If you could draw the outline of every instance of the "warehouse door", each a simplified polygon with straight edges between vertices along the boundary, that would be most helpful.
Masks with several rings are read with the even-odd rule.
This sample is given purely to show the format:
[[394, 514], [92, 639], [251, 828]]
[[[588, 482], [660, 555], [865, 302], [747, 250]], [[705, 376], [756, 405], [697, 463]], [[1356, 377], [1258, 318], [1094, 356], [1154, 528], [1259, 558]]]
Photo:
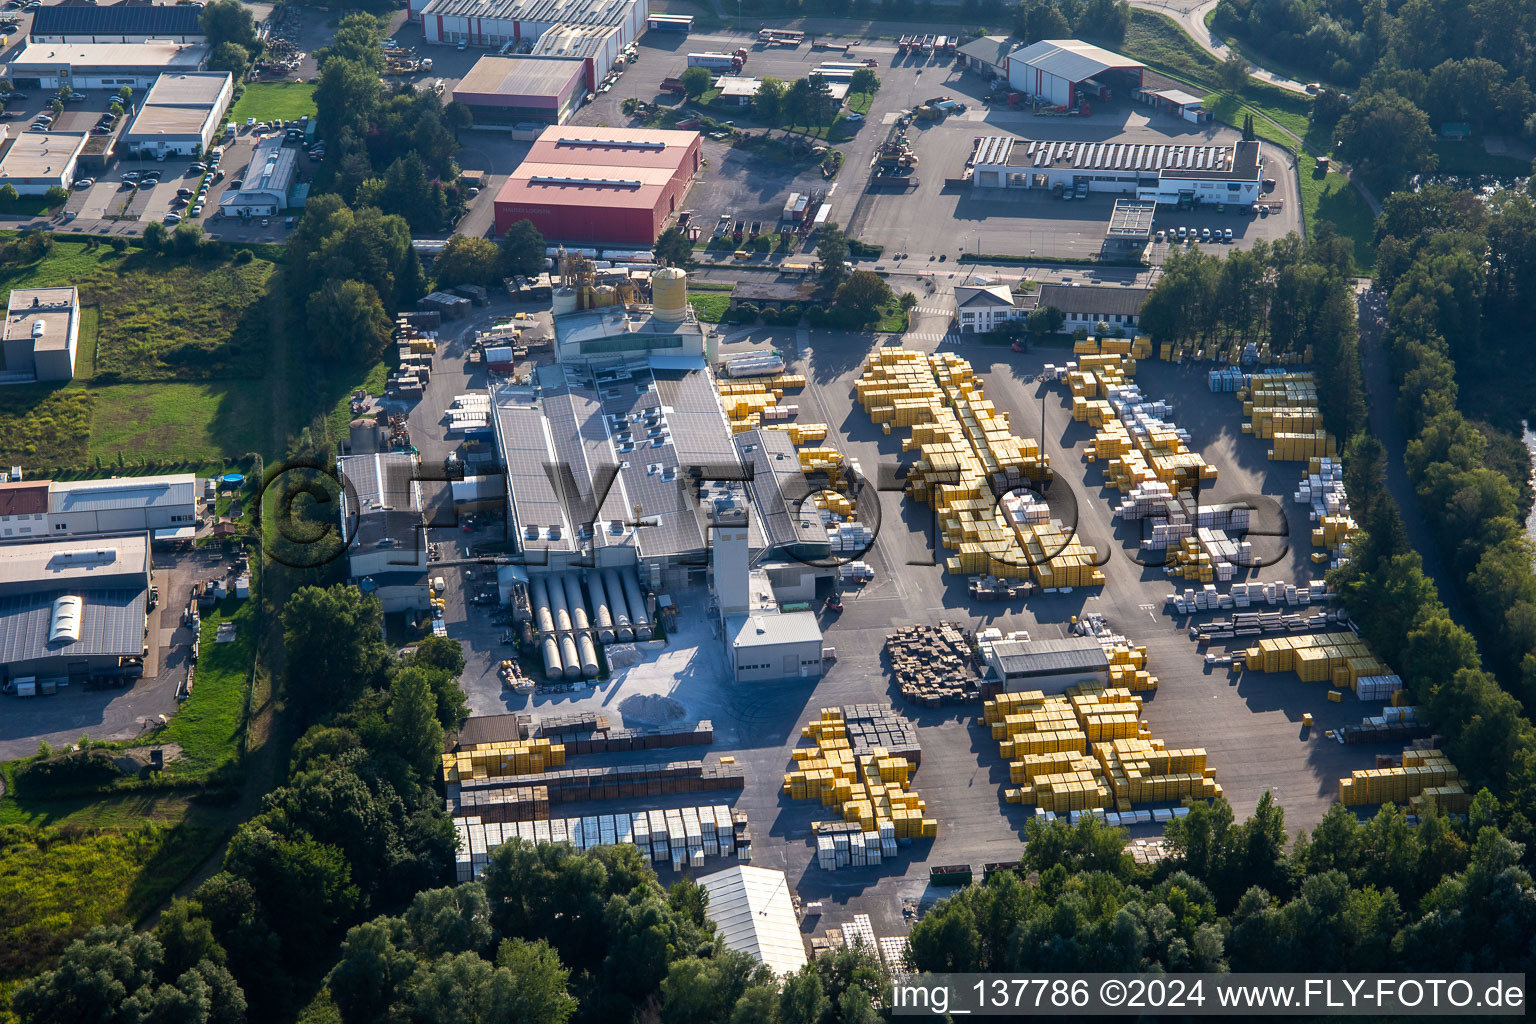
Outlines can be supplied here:
[[797, 654], [789, 654], [783, 656], [782, 663], [782, 673], [784, 677], [789, 678], [798, 675], [799, 659]]

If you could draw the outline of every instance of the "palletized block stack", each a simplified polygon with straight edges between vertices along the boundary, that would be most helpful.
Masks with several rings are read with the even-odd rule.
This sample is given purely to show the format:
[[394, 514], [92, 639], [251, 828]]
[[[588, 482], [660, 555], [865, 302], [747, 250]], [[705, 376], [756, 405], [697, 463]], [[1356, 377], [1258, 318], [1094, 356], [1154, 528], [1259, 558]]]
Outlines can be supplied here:
[[903, 627], [887, 637], [885, 648], [903, 699], [922, 706], [936, 707], [942, 704], [974, 700], [979, 694], [979, 679], [972, 667], [970, 649], [962, 627], [955, 623], [941, 622], [936, 626], [918, 625]]
[[1338, 456], [1336, 438], [1322, 427], [1315, 377], [1309, 372], [1273, 372], [1250, 375], [1247, 390], [1237, 392], [1244, 401], [1244, 415], [1249, 418], [1243, 430], [1273, 442], [1268, 458], [1274, 461], [1307, 461], [1314, 458]]
[[468, 780], [540, 774], [565, 764], [565, 748], [563, 744], [552, 743], [547, 739], [496, 742], [470, 746], [442, 756], [442, 762], [445, 784]]
[[[884, 856], [886, 835], [892, 840], [891, 857], [897, 840], [934, 837], [937, 833], [937, 820], [924, 817], [925, 804], [910, 788], [912, 765], [904, 758], [892, 756], [883, 748], [869, 748], [856, 753], [850, 742], [842, 710], [824, 707], [818, 716], [803, 729], [802, 735], [815, 741], [815, 746], [795, 749], [792, 755], [797, 767], [784, 775], [783, 792], [793, 800], [819, 800], [824, 806], [836, 808], [847, 825], [856, 825], [861, 856], [869, 862], [871, 832], [875, 848]], [[848, 835], [847, 847], [851, 852], [853, 830], [834, 830], [835, 835]], [[835, 856], [839, 842], [835, 839], [830, 847]], [[818, 857], [826, 844], [818, 843]]]
[[772, 424], [764, 424], [765, 429], [780, 430], [789, 434], [791, 442], [795, 445], [800, 445], [823, 441], [828, 433], [828, 426], [823, 423], [799, 423], [793, 424], [776, 423]]
[[1245, 667], [1250, 671], [1269, 672], [1295, 671], [1304, 681], [1327, 683], [1338, 689], [1354, 689], [1358, 678], [1386, 675], [1389, 670], [1372, 653], [1364, 641], [1350, 632], [1320, 633], [1263, 639], [1254, 647], [1247, 649], [1244, 656]]
[[1012, 523], [1000, 516], [996, 497], [1031, 481], [1050, 480], [1050, 463], [1035, 440], [1013, 435], [1006, 417], [987, 400], [969, 362], [947, 354], [929, 356], [898, 349], [881, 349], [869, 356], [856, 387], [859, 400], [874, 422], [911, 428], [911, 436], [903, 441], [903, 450], [920, 452], [908, 475], [912, 497], [930, 503], [939, 517], [942, 545], [957, 551], [944, 562], [948, 573], [1030, 578], [1045, 588], [1102, 585], [1097, 552], [1078, 544], [1057, 522]]
[[1408, 803], [1413, 810], [1420, 812], [1433, 808], [1446, 813], [1465, 813], [1470, 806], [1471, 794], [1454, 764], [1437, 749], [1405, 750], [1399, 767], [1355, 770], [1349, 779], [1340, 779], [1340, 802], [1348, 806], [1356, 806], [1391, 803]]
[[1213, 798], [1222, 792], [1206, 765], [1204, 749], [1166, 750], [1160, 740], [1153, 739], [1140, 719], [1141, 701], [1125, 688], [1073, 687], [1064, 695], [1047, 697], [1039, 691], [1002, 693], [984, 705], [983, 719], [999, 742], [1002, 755], [1009, 759], [1010, 782], [1018, 786], [1004, 791], [1007, 802], [1035, 805], [1039, 810], [1057, 813], [1108, 808], [1130, 812], [1132, 802], [1163, 802]]
[[718, 378], [716, 384], [722, 406], [735, 434], [757, 429], [772, 422], [788, 420], [798, 413], [798, 405], [782, 403], [786, 392], [803, 388], [807, 380], [800, 374], [781, 374], [774, 376], [751, 378]]
[[1310, 459], [1307, 471], [1292, 498], [1299, 504], [1309, 506], [1309, 518], [1313, 525], [1311, 536], [1313, 546], [1327, 549], [1326, 553], [1313, 554], [1313, 562], [1328, 562], [1330, 568], [1337, 568], [1347, 557], [1348, 543], [1357, 526], [1352, 518], [1343, 479], [1343, 466], [1341, 460], [1329, 458]]

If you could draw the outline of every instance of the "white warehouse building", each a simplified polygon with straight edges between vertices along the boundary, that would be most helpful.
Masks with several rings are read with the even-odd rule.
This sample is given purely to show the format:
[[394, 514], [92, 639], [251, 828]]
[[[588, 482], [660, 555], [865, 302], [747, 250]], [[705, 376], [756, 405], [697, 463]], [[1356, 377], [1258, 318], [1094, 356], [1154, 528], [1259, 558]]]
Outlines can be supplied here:
[[587, 88], [593, 91], [608, 74], [623, 48], [636, 41], [647, 28], [649, 0], [408, 0], [408, 18], [420, 23], [424, 42], [476, 47], [511, 48], [536, 55], [580, 58], [586, 62]]
[[1078, 40], [1042, 40], [1010, 53], [1006, 58], [1008, 82], [1012, 88], [1049, 105], [1072, 106], [1075, 94], [1082, 94], [1091, 101], [1097, 99], [1100, 88], [1140, 89], [1146, 65], [1132, 59]]
[[1240, 141], [1226, 145], [1199, 145], [1178, 143], [1072, 142], [1037, 141], [1000, 136], [978, 138], [973, 153], [973, 187], [1068, 189], [1086, 183], [1090, 191], [1134, 195], [1139, 199], [1169, 204], [1184, 202], [1251, 204], [1259, 199], [1263, 168], [1258, 141]]

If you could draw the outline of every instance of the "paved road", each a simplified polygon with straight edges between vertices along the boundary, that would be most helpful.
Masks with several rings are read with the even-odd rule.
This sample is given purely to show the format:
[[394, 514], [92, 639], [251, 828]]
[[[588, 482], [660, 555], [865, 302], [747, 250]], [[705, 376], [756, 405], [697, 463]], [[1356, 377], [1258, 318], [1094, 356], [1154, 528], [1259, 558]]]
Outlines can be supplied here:
[[[1209, 12], [1216, 7], [1218, 0], [1131, 0], [1131, 6], [1166, 15], [1176, 21], [1180, 26], [1200, 47], [1219, 59], [1225, 60], [1230, 48], [1212, 36], [1205, 20]], [[1305, 93], [1305, 84], [1250, 63], [1249, 73], [1253, 77], [1291, 91]]]

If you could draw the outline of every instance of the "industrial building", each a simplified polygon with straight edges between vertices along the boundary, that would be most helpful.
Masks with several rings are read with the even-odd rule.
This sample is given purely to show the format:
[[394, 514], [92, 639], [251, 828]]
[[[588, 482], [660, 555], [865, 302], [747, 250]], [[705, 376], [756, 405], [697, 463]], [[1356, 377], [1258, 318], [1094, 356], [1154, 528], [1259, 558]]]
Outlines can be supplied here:
[[988, 333], [998, 329], [1008, 322], [1018, 318], [1023, 312], [1017, 307], [1010, 287], [1005, 284], [988, 285], [957, 285], [954, 290], [960, 333]]
[[77, 481], [54, 481], [49, 484], [49, 533], [55, 537], [76, 537], [129, 531], [153, 534], [158, 539], [176, 539], [190, 535], [197, 523], [197, 491], [195, 475], [189, 473], [138, 477], [125, 477]]
[[494, 203], [496, 232], [504, 232], [515, 222], [527, 218], [551, 241], [651, 246], [681, 205], [701, 161], [698, 132], [600, 127], [553, 126], [545, 130], [499, 192]]
[[259, 142], [246, 169], [240, 190], [227, 190], [220, 199], [220, 211], [223, 216], [255, 217], [275, 215], [289, 206], [289, 192], [293, 184], [296, 164], [296, 149], [283, 145], [283, 135], [273, 135]]
[[1209, 122], [1213, 117], [1212, 112], [1204, 108], [1204, 97], [1194, 95], [1178, 89], [1168, 89], [1158, 90], [1138, 89], [1133, 91], [1132, 96], [1138, 101], [1149, 105], [1164, 113], [1195, 123]]
[[1130, 194], [1141, 200], [1170, 204], [1212, 203], [1251, 204], [1260, 196], [1262, 165], [1258, 141], [1239, 141], [1225, 145], [1200, 145], [1176, 143], [1080, 142], [1038, 141], [1001, 136], [980, 137], [974, 144], [972, 182], [974, 187], [1068, 189], [1084, 185], [1091, 191]]
[[1061, 106], [1075, 106], [1075, 99], [1085, 94], [1091, 100], [1099, 98], [1101, 88], [1121, 88], [1129, 91], [1142, 85], [1145, 64], [1079, 40], [1042, 40], [1012, 52], [1007, 57], [1007, 77], [1011, 87], [1046, 104]]
[[1150, 243], [1156, 207], [1156, 203], [1149, 200], [1116, 199], [1101, 250], [1102, 257], [1113, 260], [1141, 259]]
[[137, 90], [149, 88], [161, 74], [200, 71], [209, 55], [208, 47], [200, 43], [185, 43], [156, 38], [138, 42], [84, 43], [51, 43], [28, 41], [6, 68], [7, 77], [19, 89], [55, 90], [66, 84], [77, 90], [104, 89], [115, 90], [125, 85]]
[[207, 38], [201, 23], [201, 9], [187, 4], [141, 4], [121, 2], [109, 5], [50, 5], [36, 9], [28, 35], [31, 43], [138, 43], [155, 40], [187, 44], [203, 43]]
[[1150, 294], [1150, 288], [1127, 286], [1089, 286], [1049, 284], [1042, 286], [1035, 305], [1055, 307], [1064, 314], [1064, 329], [1068, 331], [1084, 328], [1092, 332], [1100, 322], [1107, 324], [1112, 328], [1133, 329], [1137, 326], [1142, 308]]
[[592, 91], [608, 74], [624, 48], [637, 40], [646, 28], [649, 13], [648, 0], [408, 0], [408, 17], [419, 22], [425, 42], [501, 48], [530, 48], [535, 55], [579, 58], [585, 66], [587, 90]]
[[428, 604], [427, 571], [428, 555], [417, 459], [409, 453], [394, 451], [337, 458], [337, 472], [343, 488], [340, 498], [341, 539], [346, 547], [350, 577], [378, 597], [385, 612], [425, 609]]
[[579, 59], [522, 55], [500, 56], [481, 57], [454, 89], [452, 98], [472, 110], [476, 127], [507, 127], [530, 122], [549, 125], [563, 125], [579, 107], [587, 89], [584, 62]]
[[73, 376], [78, 340], [80, 307], [77, 290], [72, 286], [16, 290], [10, 292], [3, 336], [4, 365], [0, 380], [69, 381]]
[[161, 75], [152, 86], [121, 139], [121, 144], [130, 152], [157, 156], [161, 154], [196, 156], [211, 150], [232, 100], [233, 81], [230, 74], [222, 72], [194, 72]]
[[808, 962], [797, 916], [784, 871], [738, 865], [727, 869], [698, 877], [697, 884], [709, 893], [705, 912], [724, 944], [730, 949], [748, 954], [781, 977], [793, 974]]
[[67, 189], [73, 184], [78, 159], [89, 137], [83, 133], [45, 132], [22, 131], [8, 141], [4, 140], [4, 131], [0, 129], [0, 187], [9, 184], [20, 195], [45, 195], [52, 187]]
[[995, 35], [979, 37], [959, 47], [957, 51], [957, 64], [963, 68], [968, 68], [988, 78], [1006, 78], [1008, 74], [1008, 56], [1020, 48], [1010, 37]]
[[1059, 693], [1075, 683], [1094, 682], [1107, 685], [1109, 678], [1109, 658], [1097, 639], [1090, 637], [1068, 637], [1060, 639], [1019, 640], [997, 640], [986, 646], [986, 657], [992, 678], [1001, 682], [1004, 691], [1039, 690], [1048, 694]]
[[142, 674], [146, 647], [150, 559], [147, 533], [132, 533], [88, 539], [21, 541], [0, 545], [0, 675], [22, 693], [62, 682], [83, 683], [92, 677]]
[[49, 484], [45, 481], [6, 481], [0, 483], [0, 537], [8, 541], [28, 537], [44, 537], [49, 534], [47, 522]]

